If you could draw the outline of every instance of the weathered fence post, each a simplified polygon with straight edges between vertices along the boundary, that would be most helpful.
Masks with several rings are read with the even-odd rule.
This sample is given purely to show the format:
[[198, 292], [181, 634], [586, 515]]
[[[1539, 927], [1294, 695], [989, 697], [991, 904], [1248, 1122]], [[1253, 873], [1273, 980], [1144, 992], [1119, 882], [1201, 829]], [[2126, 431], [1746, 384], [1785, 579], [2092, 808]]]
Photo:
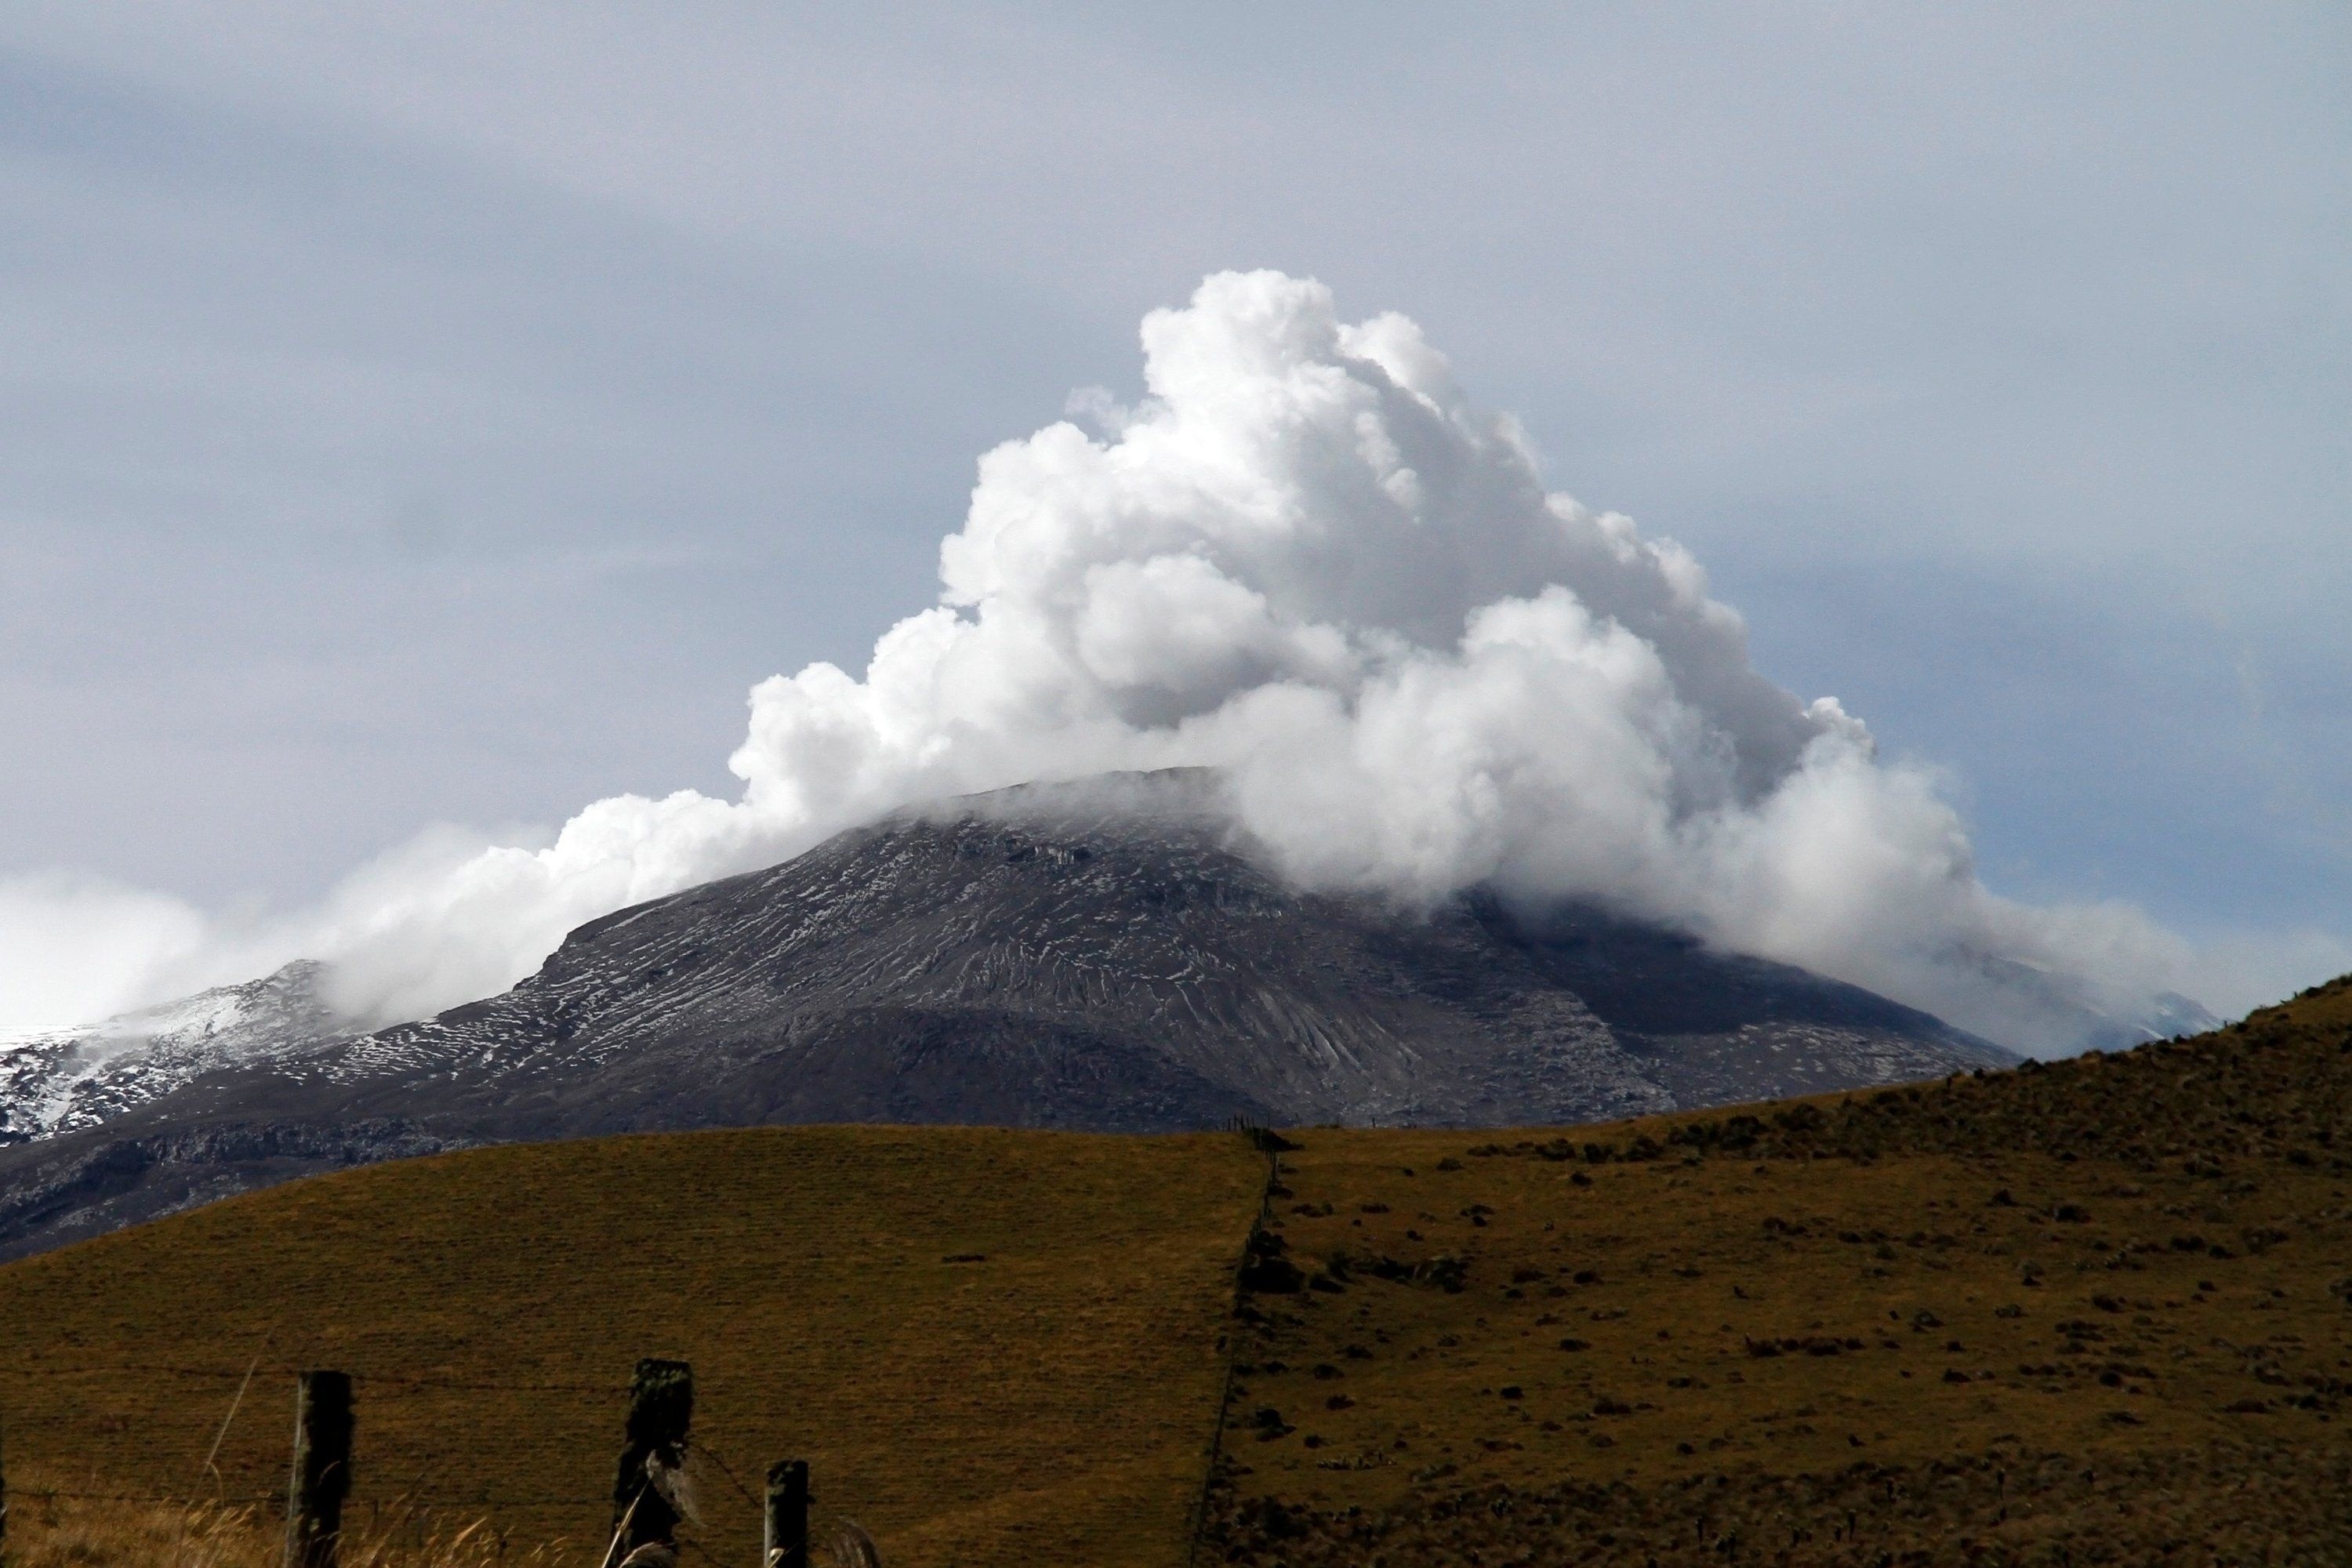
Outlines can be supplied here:
[[352, 1379], [339, 1371], [311, 1371], [299, 1373], [295, 1433], [284, 1568], [336, 1568], [343, 1504], [352, 1488], [351, 1459], [354, 1422]]
[[637, 1547], [651, 1543], [672, 1545], [680, 1518], [669, 1481], [681, 1468], [694, 1406], [691, 1365], [683, 1362], [647, 1358], [635, 1363], [624, 1447], [618, 1462], [614, 1492], [614, 1537], [607, 1562], [622, 1562]]
[[807, 1523], [809, 1503], [808, 1466], [804, 1460], [783, 1460], [771, 1466], [767, 1473], [766, 1490], [763, 1568], [808, 1568]]
[[6, 1539], [7, 1508], [5, 1471], [5, 1445], [0, 1443], [0, 1563], [5, 1563], [6, 1556]]

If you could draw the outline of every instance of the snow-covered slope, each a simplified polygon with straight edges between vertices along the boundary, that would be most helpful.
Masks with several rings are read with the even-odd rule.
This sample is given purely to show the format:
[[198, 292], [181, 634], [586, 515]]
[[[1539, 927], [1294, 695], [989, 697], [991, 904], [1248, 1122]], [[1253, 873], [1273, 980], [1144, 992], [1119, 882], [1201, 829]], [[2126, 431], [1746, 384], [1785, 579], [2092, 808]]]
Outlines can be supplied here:
[[98, 1125], [181, 1087], [203, 1072], [246, 1068], [278, 1061], [309, 1047], [350, 1035], [319, 995], [320, 965], [298, 961], [262, 979], [206, 991], [186, 998], [71, 1030], [0, 1036], [0, 1142], [16, 1142]]

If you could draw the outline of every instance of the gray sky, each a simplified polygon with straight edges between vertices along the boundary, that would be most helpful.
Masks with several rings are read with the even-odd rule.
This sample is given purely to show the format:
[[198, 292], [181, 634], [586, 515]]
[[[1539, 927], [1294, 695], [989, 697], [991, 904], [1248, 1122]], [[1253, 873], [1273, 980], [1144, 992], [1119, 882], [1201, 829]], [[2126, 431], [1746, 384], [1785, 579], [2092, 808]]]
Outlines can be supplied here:
[[751, 682], [819, 657], [860, 666], [876, 633], [932, 595], [936, 541], [958, 523], [979, 452], [1057, 416], [1074, 386], [1137, 390], [1136, 320], [1218, 268], [1271, 266], [1323, 278], [1353, 316], [1395, 308], [1419, 320], [1481, 402], [1522, 415], [1557, 486], [1690, 544], [1750, 623], [1759, 666], [1801, 695], [1836, 694], [1896, 752], [1947, 766], [1997, 889], [2033, 898], [2126, 897], [2192, 935], [2352, 924], [2352, 11], [2332, 6], [906, 6], [17, 3], [0, 30], [0, 873], [77, 867], [220, 905], [293, 902], [430, 822], [551, 824], [598, 795], [692, 785], [723, 793]]

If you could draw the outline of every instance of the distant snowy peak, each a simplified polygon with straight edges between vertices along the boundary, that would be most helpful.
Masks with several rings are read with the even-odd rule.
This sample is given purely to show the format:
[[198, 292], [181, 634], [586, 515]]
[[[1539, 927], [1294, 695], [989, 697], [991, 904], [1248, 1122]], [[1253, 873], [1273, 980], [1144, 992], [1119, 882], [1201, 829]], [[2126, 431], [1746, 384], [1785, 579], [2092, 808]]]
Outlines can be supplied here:
[[2041, 1057], [2069, 1056], [2082, 1052], [2126, 1050], [2155, 1040], [2200, 1035], [2221, 1027], [2223, 1022], [2195, 1000], [2168, 991], [2150, 998], [2119, 997], [2080, 977], [1978, 953], [1972, 960], [1979, 973], [1992, 982], [2000, 1004], [1994, 1035]]
[[299, 960], [263, 978], [212, 990], [74, 1029], [0, 1036], [0, 1142], [17, 1142], [97, 1124], [178, 1088], [207, 1071], [281, 1059], [354, 1033], [321, 999], [322, 965]]
[[2151, 1040], [2194, 1037], [2221, 1028], [2225, 1021], [2191, 998], [2167, 991], [2159, 994], [2147, 1009], [2126, 1022], [2127, 1045], [2135, 1046]]

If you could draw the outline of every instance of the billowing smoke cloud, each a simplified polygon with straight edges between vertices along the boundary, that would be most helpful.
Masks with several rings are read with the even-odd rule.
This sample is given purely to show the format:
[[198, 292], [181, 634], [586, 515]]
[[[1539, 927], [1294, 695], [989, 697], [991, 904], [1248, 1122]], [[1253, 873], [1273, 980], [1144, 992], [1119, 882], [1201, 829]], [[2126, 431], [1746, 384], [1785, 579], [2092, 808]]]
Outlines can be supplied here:
[[[571, 926], [617, 907], [795, 853], [827, 835], [910, 800], [1107, 771], [1201, 763], [1223, 770], [1236, 820], [1298, 882], [1423, 904], [1475, 883], [1529, 898], [1575, 896], [1680, 924], [1717, 942], [1851, 979], [2020, 1045], [2056, 1046], [2034, 972], [2083, 977], [2090, 1000], [2135, 1009], [2182, 977], [2193, 955], [2128, 908], [2033, 909], [1992, 897], [1976, 879], [1964, 827], [1924, 772], [1879, 761], [1865, 727], [1830, 698], [1804, 703], [1750, 668], [1742, 626], [1685, 550], [1544, 488], [1514, 422], [1470, 405], [1413, 323], [1396, 314], [1345, 324], [1322, 285], [1266, 272], [1211, 277], [1186, 308], [1153, 312], [1142, 326], [1149, 396], [1133, 410], [1083, 397], [1099, 433], [1060, 422], [985, 455], [964, 527], [942, 542], [940, 601], [885, 633], [861, 678], [824, 663], [755, 688], [733, 803], [689, 793], [597, 802], [541, 847], [428, 841], [352, 878], [320, 910], [230, 938], [170, 909], [83, 1009], [300, 952], [335, 960], [349, 1005], [378, 1018], [416, 1015], [501, 988], [529, 972]], [[29, 1006], [28, 981], [10, 975], [0, 1005]], [[0, 930], [29, 896], [0, 888]]]

